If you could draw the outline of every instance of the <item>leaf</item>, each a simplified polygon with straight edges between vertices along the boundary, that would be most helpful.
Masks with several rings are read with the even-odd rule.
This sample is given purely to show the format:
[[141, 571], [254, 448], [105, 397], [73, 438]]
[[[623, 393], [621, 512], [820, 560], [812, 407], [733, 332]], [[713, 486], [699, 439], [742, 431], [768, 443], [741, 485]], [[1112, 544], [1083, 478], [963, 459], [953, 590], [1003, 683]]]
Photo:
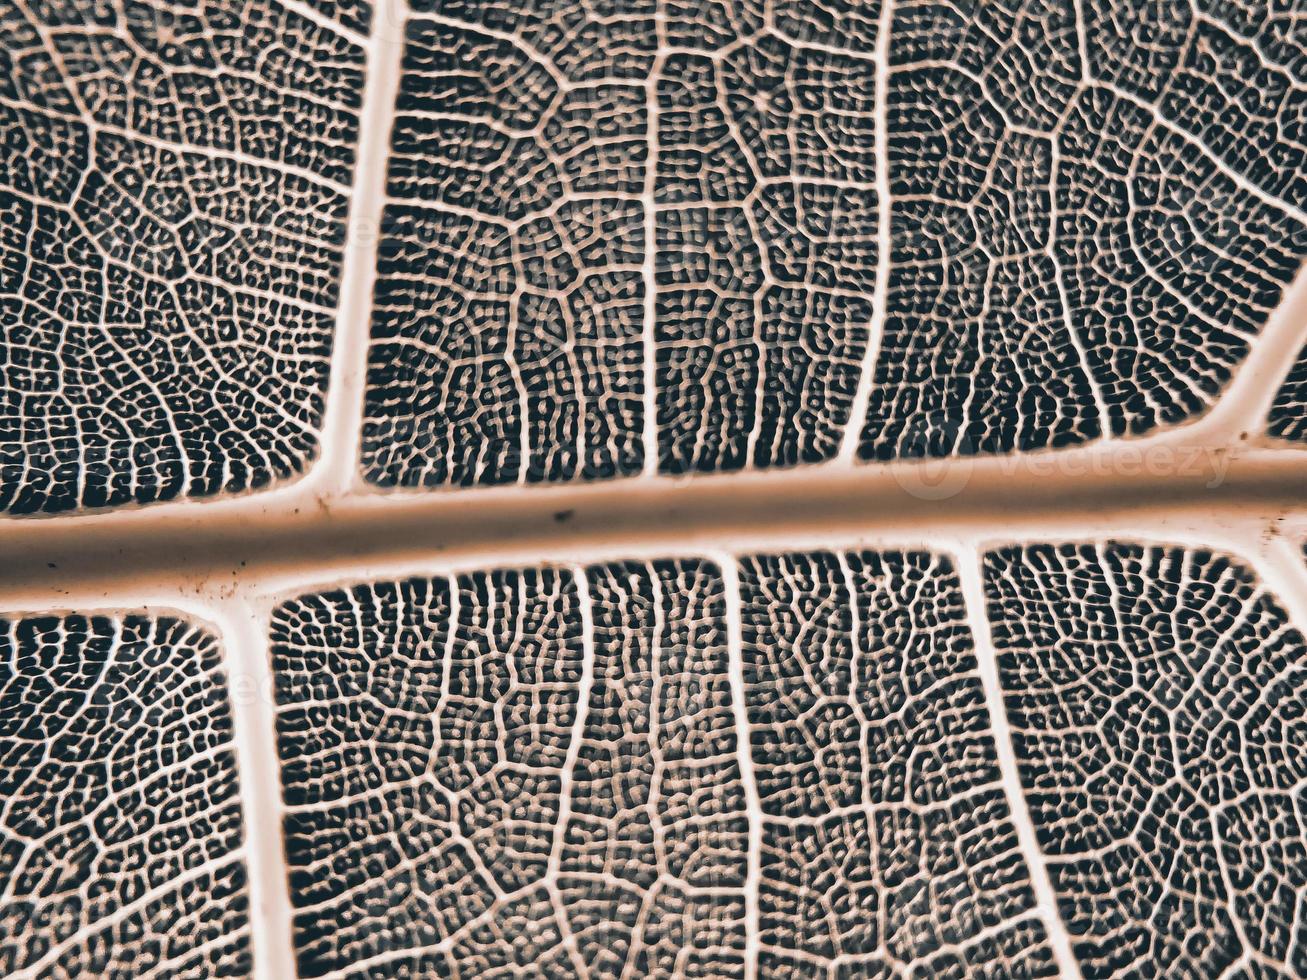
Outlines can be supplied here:
[[1281, 748], [1307, 735], [1303, 709], [1307, 682], [1307, 648], [1276, 602], [1238, 562], [1205, 551], [1113, 544], [1108, 546], [1010, 547], [986, 556], [989, 610], [1025, 794], [1067, 929], [1076, 937], [1075, 952], [1085, 975], [1126, 975], [1158, 968], [1198, 976], [1221, 975], [1242, 957], [1255, 957], [1285, 975], [1301, 974], [1307, 962], [1307, 948], [1295, 934], [1306, 837], [1297, 810], [1306, 766], [1301, 755]]
[[174, 617], [68, 615], [27, 618], [4, 623], [0, 699], [6, 707], [2, 731], [4, 852], [1, 963], [6, 976], [149, 974], [222, 977], [247, 975], [251, 963], [240, 801], [224, 675], [217, 638]]
[[8, 78], [0, 94], [2, 220], [0, 292], [6, 347], [0, 421], [0, 508], [20, 515], [254, 490], [303, 471], [316, 450], [328, 373], [364, 69], [361, 46], [276, 3], [175, 5], [24, 4], [6, 0], [0, 6]]
[[1159, 2], [519, 2], [295, 0], [251, 4], [0, 0], [0, 351], [0, 878], [0, 974], [18, 977], [1181, 977], [1307, 977], [1307, 589], [1301, 485], [1306, 44], [1296, 12], [1266, 5]]

